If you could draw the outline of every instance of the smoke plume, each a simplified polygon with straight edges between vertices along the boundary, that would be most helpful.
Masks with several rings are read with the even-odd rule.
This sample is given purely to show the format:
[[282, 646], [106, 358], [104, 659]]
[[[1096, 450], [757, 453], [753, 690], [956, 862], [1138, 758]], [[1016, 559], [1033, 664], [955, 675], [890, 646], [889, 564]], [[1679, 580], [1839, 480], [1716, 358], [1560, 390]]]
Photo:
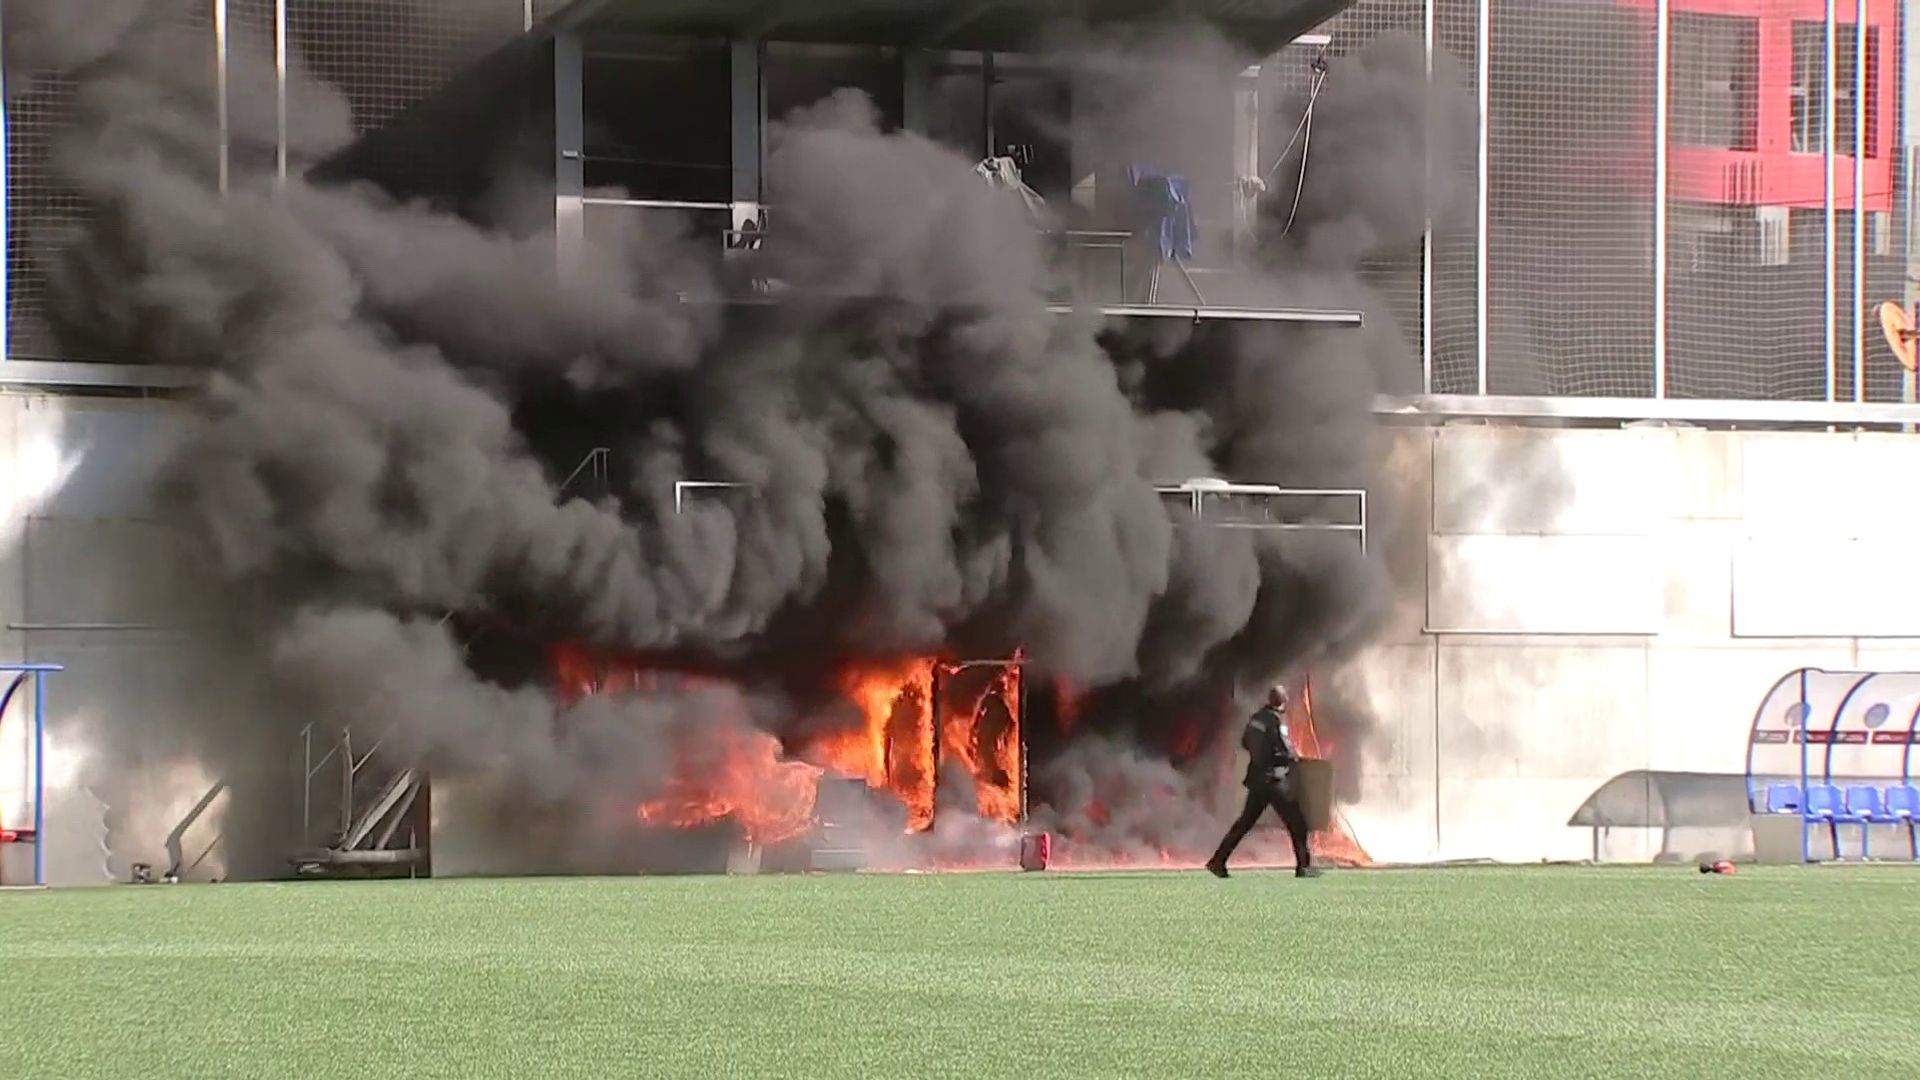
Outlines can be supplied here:
[[[355, 186], [313, 186], [299, 172], [352, 138], [347, 102], [294, 60], [293, 178], [274, 185], [272, 110], [235, 109], [230, 190], [218, 190], [207, 45], [163, 0], [51, 0], [7, 9], [9, 67], [62, 72], [74, 82], [76, 122], [59, 147], [59, 166], [95, 214], [56, 269], [61, 332], [86, 348], [208, 371], [191, 433], [168, 472], [173, 516], [228, 588], [264, 599], [259, 660], [289, 717], [392, 726], [391, 747], [447, 776], [485, 780], [553, 805], [645, 800], [665, 783], [676, 748], [730, 725], [782, 730], [797, 706], [763, 687], [718, 703], [709, 691], [667, 690], [564, 707], [541, 685], [507, 685], [476, 672], [452, 627], [483, 616], [546, 635], [725, 666], [750, 686], [819, 659], [1022, 649], [1035, 668], [1087, 686], [1216, 697], [1363, 642], [1385, 586], [1379, 567], [1337, 538], [1178, 527], [1153, 487], [1203, 474], [1296, 486], [1366, 487], [1374, 481], [1373, 393], [1412, 369], [1402, 337], [1356, 273], [1360, 259], [1417, 238], [1427, 215], [1423, 147], [1458, 135], [1452, 85], [1429, 93], [1419, 53], [1393, 41], [1335, 64], [1296, 225], [1283, 231], [1291, 198], [1268, 200], [1262, 272], [1243, 277], [1236, 301], [1367, 308], [1367, 330], [1125, 327], [1047, 313], [1055, 272], [1020, 205], [982, 185], [967, 159], [920, 135], [885, 131], [873, 105], [849, 90], [783, 119], [771, 134], [768, 172], [778, 231], [767, 274], [798, 287], [781, 306], [730, 311], [704, 253], [712, 239], [632, 225], [597, 227], [564, 271], [553, 235], [510, 235]], [[1124, 738], [1095, 719], [1036, 779], [1049, 816], [1125, 844], [1159, 846], [1213, 831], [1217, 777], [1182, 775], [1156, 747], [1152, 722]], [[1219, 124], [1213, 81], [1172, 78], [1198, 68], [1235, 72], [1248, 60], [1204, 33], [1061, 46], [1084, 69], [1088, 126], [1114, 161], [1184, 153], [1163, 136]], [[546, 452], [529, 422], [544, 408], [598, 417], [620, 469], [602, 498], [561, 486], [577, 461]], [[271, 100], [264, 43], [241, 32], [234, 42], [234, 100]], [[680, 479], [728, 480], [742, 490], [675, 503]], [[1108, 809], [1097, 824], [1084, 811], [1097, 786]]]

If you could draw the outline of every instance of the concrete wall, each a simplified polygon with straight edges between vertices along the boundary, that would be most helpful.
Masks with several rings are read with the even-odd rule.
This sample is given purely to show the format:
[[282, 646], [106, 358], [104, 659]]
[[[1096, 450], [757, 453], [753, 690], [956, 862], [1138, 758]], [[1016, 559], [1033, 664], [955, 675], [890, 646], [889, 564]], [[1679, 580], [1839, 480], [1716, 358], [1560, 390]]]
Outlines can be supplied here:
[[[1398, 505], [1376, 538], [1401, 586], [1385, 637], [1344, 670], [1315, 672], [1316, 689], [1360, 703], [1376, 722], [1359, 755], [1357, 801], [1343, 811], [1356, 838], [1376, 860], [1650, 858], [1753, 848], [1740, 781], [1754, 709], [1778, 678], [1795, 667], [1920, 671], [1920, 574], [1909, 570], [1920, 511], [1905, 490], [1920, 468], [1920, 440], [1902, 436], [1661, 430], [1563, 431], [1464, 426], [1388, 432]], [[248, 821], [298, 823], [298, 744], [283, 720], [256, 719], [235, 704], [204, 644], [231, 600], [191, 571], [195, 560], [154, 519], [157, 467], [180, 430], [177, 406], [159, 401], [0, 396], [0, 659], [65, 663], [49, 685], [49, 877], [61, 884], [124, 880], [131, 862], [168, 863], [168, 836], [229, 770], [211, 764], [241, 730], [257, 730], [261, 772], [238, 785]], [[200, 877], [273, 873], [290, 833], [257, 839], [246, 859], [220, 838], [229, 791], [175, 843]], [[26, 701], [0, 720], [0, 822], [29, 818]], [[1635, 804], [1673, 804], [1689, 806], [1676, 828], [1637, 825]], [[31, 848], [0, 846], [0, 882], [28, 880]], [[1607, 828], [1570, 824], [1605, 786]], [[238, 708], [233, 725], [209, 718]]]
[[[1377, 860], [1640, 859], [1753, 849], [1740, 785], [1755, 709], [1777, 679], [1797, 666], [1874, 670], [1920, 669], [1920, 584], [1910, 543], [1920, 511], [1906, 492], [1920, 469], [1920, 440], [1893, 434], [1714, 432], [1691, 429], [1563, 430], [1460, 426], [1393, 431], [1392, 475], [1405, 497], [1395, 535], [1382, 537], [1400, 587], [1390, 629], [1380, 644], [1325, 682], [1368, 708], [1378, 724], [1362, 755], [1358, 801], [1346, 811], [1359, 840]], [[1687, 824], [1671, 829], [1632, 824], [1637, 812], [1615, 812], [1607, 829], [1568, 824], [1610, 780], [1613, 801], [1637, 784], [1646, 803], [1693, 801]]]
[[[132, 861], [167, 862], [166, 836], [214, 784], [198, 752], [183, 736], [212, 697], [200, 682], [205, 672], [184, 640], [187, 612], [207, 607], [187, 553], [155, 517], [158, 471], [180, 429], [178, 407], [162, 401], [71, 397], [0, 396], [0, 661], [57, 663], [68, 669], [47, 680], [47, 877], [60, 885], [124, 879]], [[21, 699], [0, 721], [0, 822], [30, 823], [30, 703]], [[16, 884], [32, 880], [32, 848], [27, 845], [0, 846], [0, 882]], [[217, 813], [180, 838], [194, 860], [216, 836]], [[215, 849], [195, 870], [202, 877], [223, 873], [224, 857]]]

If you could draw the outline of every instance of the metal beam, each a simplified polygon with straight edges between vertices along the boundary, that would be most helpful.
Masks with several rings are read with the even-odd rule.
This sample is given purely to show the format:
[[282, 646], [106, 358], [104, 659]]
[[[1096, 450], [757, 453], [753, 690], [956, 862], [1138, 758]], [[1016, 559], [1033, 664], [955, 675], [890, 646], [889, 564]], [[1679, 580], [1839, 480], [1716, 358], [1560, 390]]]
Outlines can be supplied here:
[[206, 374], [199, 369], [170, 366], [56, 362], [13, 360], [0, 367], [0, 390], [116, 389], [127, 390], [183, 390], [195, 388], [203, 384]]
[[1255, 308], [1224, 306], [1181, 306], [1161, 304], [1121, 304], [1082, 308], [1069, 304], [1051, 304], [1047, 310], [1054, 314], [1070, 314], [1080, 310], [1095, 311], [1110, 318], [1155, 318], [1189, 320], [1193, 322], [1274, 322], [1358, 328], [1364, 325], [1364, 316], [1360, 311], [1295, 308]]
[[747, 16], [737, 32], [737, 37], [748, 40], [759, 40], [783, 26], [802, 10], [814, 5], [805, 0], [765, 0]]
[[552, 43], [554, 66], [554, 146], [556, 240], [561, 271], [568, 272], [575, 266], [584, 240], [584, 159], [585, 115], [582, 44], [578, 33], [568, 30], [556, 34]]
[[926, 49], [937, 49], [943, 47], [951, 36], [968, 27], [993, 10], [1004, 6], [1007, 0], [974, 0], [948, 13], [919, 33], [912, 42], [913, 48]]
[[[756, 210], [763, 198], [763, 164], [765, 152], [765, 92], [763, 74], [763, 47], [757, 39], [733, 40], [729, 45], [730, 83], [731, 176], [731, 200], [735, 207], [750, 203]], [[737, 210], [729, 228], [742, 228]]]
[[231, 167], [231, 129], [229, 94], [229, 13], [228, 0], [214, 0], [213, 13], [213, 36], [215, 53], [216, 121], [218, 138], [217, 153], [217, 173], [218, 189], [223, 196], [229, 191]]
[[613, 0], [580, 0], [557, 14], [552, 21], [552, 25], [557, 32], [563, 32], [577, 28], [598, 15], [611, 4]]
[[[1047, 304], [1045, 309], [1049, 314], [1066, 315], [1080, 313], [1097, 314], [1112, 318], [1147, 318], [1174, 319], [1192, 322], [1253, 322], [1301, 324], [1355, 329], [1364, 325], [1364, 314], [1360, 311], [1299, 308], [1251, 308], [1220, 305], [1204, 306], [1153, 304], [1078, 305], [1066, 303]], [[888, 303], [896, 298], [882, 296], [862, 297], [821, 294], [801, 294], [792, 300], [753, 296], [705, 298], [681, 297], [684, 304], [747, 308], [776, 308], [790, 304], [821, 303]]]
[[1376, 397], [1374, 412], [1381, 419], [1431, 423], [1455, 420], [1479, 420], [1513, 422], [1680, 423], [1727, 426], [1752, 425], [1794, 425], [1816, 427], [1893, 426], [1920, 423], [1920, 404], [1831, 402], [1821, 401], [1760, 401], [1580, 397], [1526, 397], [1479, 395], [1424, 395]]

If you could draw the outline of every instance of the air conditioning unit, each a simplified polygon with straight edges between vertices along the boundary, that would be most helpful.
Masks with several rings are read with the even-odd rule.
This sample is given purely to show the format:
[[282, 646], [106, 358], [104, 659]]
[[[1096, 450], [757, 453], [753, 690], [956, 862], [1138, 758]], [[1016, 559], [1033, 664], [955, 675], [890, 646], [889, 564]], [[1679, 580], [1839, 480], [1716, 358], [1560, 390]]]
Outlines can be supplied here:
[[1788, 264], [1790, 256], [1790, 210], [1786, 207], [1770, 207], [1762, 206], [1755, 209], [1757, 229], [1757, 249], [1755, 256], [1758, 263], [1765, 266], [1783, 266]]

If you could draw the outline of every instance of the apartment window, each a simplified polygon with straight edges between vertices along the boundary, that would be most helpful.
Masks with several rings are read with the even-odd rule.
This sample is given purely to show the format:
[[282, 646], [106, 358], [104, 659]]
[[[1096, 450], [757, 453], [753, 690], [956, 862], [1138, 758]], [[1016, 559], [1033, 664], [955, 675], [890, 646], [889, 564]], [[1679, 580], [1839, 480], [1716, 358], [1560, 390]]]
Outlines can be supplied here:
[[1824, 123], [1827, 112], [1825, 85], [1825, 29], [1822, 23], [1797, 21], [1793, 25], [1793, 71], [1791, 117], [1792, 127], [1791, 150], [1796, 153], [1815, 154], [1823, 152], [1826, 133]]
[[1671, 62], [1672, 84], [1670, 110], [1674, 142], [1685, 146], [1751, 151], [1757, 148], [1758, 92], [1758, 23], [1751, 18], [1675, 12], [1672, 16]]
[[[1835, 154], [1848, 157], [1855, 154], [1856, 80], [1859, 58], [1855, 30], [1846, 24], [1836, 26], [1834, 90], [1830, 112], [1826, 106], [1825, 27], [1822, 22], [1796, 21], [1793, 26], [1792, 152], [1810, 154], [1824, 153], [1825, 121], [1834, 123]], [[1867, 130], [1866, 157], [1879, 157], [1878, 135], [1880, 30], [1869, 26], [1867, 36], [1867, 93], [1864, 108]]]
[[1866, 157], [1877, 158], [1882, 154], [1879, 143], [1880, 69], [1880, 29], [1869, 26], [1867, 33], [1866, 107]]

